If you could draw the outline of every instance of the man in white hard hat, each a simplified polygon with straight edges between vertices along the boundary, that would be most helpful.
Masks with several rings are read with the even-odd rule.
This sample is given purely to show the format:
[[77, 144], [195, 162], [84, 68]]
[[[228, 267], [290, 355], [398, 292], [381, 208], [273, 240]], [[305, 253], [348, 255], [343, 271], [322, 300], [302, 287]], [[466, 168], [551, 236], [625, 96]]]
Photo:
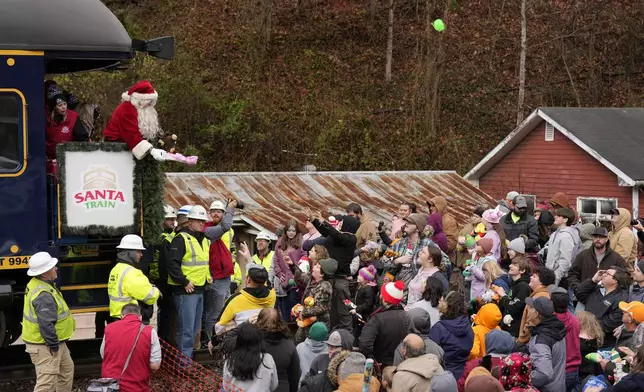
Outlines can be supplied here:
[[[206, 236], [212, 243], [209, 255], [209, 265], [213, 280], [204, 298], [205, 328], [206, 334], [209, 340], [211, 338], [213, 329], [220, 316], [226, 300], [230, 294], [231, 280], [231, 276], [234, 272], [233, 260], [231, 249], [233, 242], [234, 232], [232, 228], [234, 210], [237, 205], [237, 201], [231, 201], [226, 205], [223, 201], [215, 200], [210, 205], [210, 215], [213, 222], [207, 222], [204, 226], [204, 231]], [[220, 244], [224, 245], [226, 250], [219, 246]]]
[[175, 313], [174, 306], [167, 282], [168, 278], [167, 267], [167, 258], [170, 245], [175, 235], [175, 227], [177, 223], [177, 213], [171, 206], [167, 205], [164, 208], [165, 214], [162, 224], [163, 232], [160, 244], [155, 246], [154, 259], [157, 264], [157, 274], [154, 273], [154, 268], [150, 268], [150, 277], [153, 282], [161, 291], [162, 297], [158, 302], [157, 323], [159, 336], [166, 341], [174, 344], [174, 337], [171, 331]]
[[[261, 265], [268, 271], [270, 271], [274, 254], [274, 252], [270, 248], [271, 239], [269, 234], [264, 231], [260, 231], [255, 239], [256, 247], [256, 251], [249, 262]], [[237, 290], [238, 287], [245, 283], [245, 279], [243, 279], [241, 271], [247, 269], [247, 265], [240, 265], [240, 262], [242, 254], [238, 253], [237, 259], [237, 263], [235, 263], [235, 272], [233, 276], [233, 292]], [[270, 279], [269, 284], [270, 286]]]
[[184, 205], [180, 207], [180, 208], [177, 212], [177, 219], [187, 216], [193, 206], [194, 205]]
[[168, 282], [171, 287], [176, 311], [177, 347], [186, 357], [191, 357], [194, 349], [195, 338], [200, 332], [203, 310], [203, 293], [212, 280], [209, 268], [209, 256], [210, 242], [203, 232], [204, 225], [207, 219], [207, 211], [203, 206], [195, 205], [187, 215], [188, 220], [187, 227], [179, 229], [170, 246], [168, 261]]
[[30, 354], [36, 373], [36, 381], [35, 392], [71, 392], [74, 372], [74, 365], [65, 342], [73, 336], [75, 328], [75, 321], [61, 293], [56, 287], [54, 282], [57, 277], [57, 270], [56, 265], [58, 261], [46, 252], [38, 252], [30, 258], [27, 274], [32, 277], [27, 285], [24, 300], [22, 330], [22, 338], [26, 345], [26, 352]]
[[114, 319], [120, 319], [123, 307], [127, 304], [136, 304], [140, 301], [147, 305], [152, 305], [157, 302], [161, 295], [160, 290], [152, 285], [148, 279], [144, 274], [137, 266], [141, 259], [145, 250], [142, 239], [138, 235], [132, 234], [128, 234], [122, 238], [121, 242], [117, 247], [117, 263], [110, 272], [107, 289], [110, 302], [110, 316]]

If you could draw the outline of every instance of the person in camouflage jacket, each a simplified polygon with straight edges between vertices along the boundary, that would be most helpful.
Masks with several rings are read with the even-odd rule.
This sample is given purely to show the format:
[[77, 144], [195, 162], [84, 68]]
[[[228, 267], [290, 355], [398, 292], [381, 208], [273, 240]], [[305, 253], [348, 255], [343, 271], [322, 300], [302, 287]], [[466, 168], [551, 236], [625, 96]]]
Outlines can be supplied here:
[[300, 269], [291, 262], [289, 266], [298, 285], [305, 286], [302, 304], [294, 306], [293, 313], [297, 319], [298, 329], [295, 336], [295, 345], [303, 342], [308, 336], [310, 325], [317, 321], [325, 324], [329, 330], [331, 329], [330, 322], [330, 310], [333, 287], [330, 281], [333, 277], [337, 269], [338, 262], [333, 259], [323, 259], [313, 267], [310, 274], [303, 273]]

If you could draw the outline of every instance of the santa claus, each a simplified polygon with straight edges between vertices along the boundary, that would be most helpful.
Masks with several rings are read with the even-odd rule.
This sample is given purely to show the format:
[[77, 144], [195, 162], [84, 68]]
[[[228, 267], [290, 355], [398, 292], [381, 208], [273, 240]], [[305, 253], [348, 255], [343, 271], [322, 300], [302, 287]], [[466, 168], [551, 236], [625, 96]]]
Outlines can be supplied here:
[[103, 133], [105, 140], [126, 143], [136, 159], [140, 160], [149, 154], [157, 161], [163, 161], [172, 160], [165, 150], [154, 148], [151, 142], [156, 142], [163, 134], [158, 122], [158, 115], [155, 107], [158, 95], [149, 81], [145, 80], [136, 83], [126, 92], [122, 94], [122, 101], [114, 111]]

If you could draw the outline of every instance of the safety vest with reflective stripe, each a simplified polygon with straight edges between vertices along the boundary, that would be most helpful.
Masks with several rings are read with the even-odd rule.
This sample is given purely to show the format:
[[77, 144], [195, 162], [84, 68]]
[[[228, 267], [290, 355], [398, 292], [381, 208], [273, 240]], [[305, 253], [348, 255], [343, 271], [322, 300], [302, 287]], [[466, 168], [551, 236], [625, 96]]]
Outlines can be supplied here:
[[[151, 280], [154, 281], [158, 280], [160, 278], [158, 265], [160, 253], [157, 247], [154, 252], [154, 257], [153, 262], [149, 263], [149, 271], [148, 275]], [[171, 243], [176, 234], [173, 232], [170, 233], [165, 232], [161, 233], [162, 239], [160, 246], [166, 246]]]
[[[264, 266], [268, 272], [269, 271], [274, 257], [274, 251], [270, 251], [264, 258], [262, 261], [257, 254], [253, 255], [252, 259], [252, 263], [258, 264]], [[234, 264], [234, 272], [233, 276], [232, 281], [237, 283], [238, 285], [242, 285], [242, 272], [237, 261]]]
[[114, 318], [121, 318], [121, 313], [124, 306], [128, 304], [137, 304], [139, 300], [149, 305], [156, 302], [160, 296], [160, 292], [156, 287], [152, 286], [148, 278], [144, 275], [142, 271], [126, 263], [118, 262], [115, 267], [111, 270], [107, 287], [109, 299], [110, 316]]
[[[196, 286], [201, 286], [211, 282], [211, 275], [209, 265], [209, 251], [211, 242], [204, 236], [201, 245], [195, 237], [186, 232], [177, 233], [184, 239], [185, 245], [185, 253], [181, 262], [181, 270], [185, 277]], [[168, 276], [168, 283], [172, 285], [181, 285]]]
[[24, 298], [22, 333], [22, 340], [28, 343], [39, 344], [44, 344], [45, 341], [40, 332], [37, 315], [34, 307], [33, 302], [42, 292], [48, 292], [53, 298], [57, 306], [57, 320], [55, 328], [59, 341], [65, 341], [71, 338], [75, 329], [75, 321], [73, 316], [60, 291], [50, 284], [37, 278], [32, 278], [26, 288], [26, 294]]

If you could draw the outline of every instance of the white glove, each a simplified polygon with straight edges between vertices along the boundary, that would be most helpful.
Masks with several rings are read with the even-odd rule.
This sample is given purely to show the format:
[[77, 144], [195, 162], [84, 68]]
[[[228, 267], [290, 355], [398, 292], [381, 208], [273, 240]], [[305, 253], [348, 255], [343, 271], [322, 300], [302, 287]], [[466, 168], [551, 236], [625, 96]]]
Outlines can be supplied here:
[[503, 323], [509, 327], [511, 324], [513, 320], [513, 317], [511, 315], [507, 314], [503, 319]]
[[165, 150], [154, 148], [153, 147], [150, 151], [151, 156], [156, 160], [159, 161], [165, 161], [172, 160], [169, 156], [167, 152]]

